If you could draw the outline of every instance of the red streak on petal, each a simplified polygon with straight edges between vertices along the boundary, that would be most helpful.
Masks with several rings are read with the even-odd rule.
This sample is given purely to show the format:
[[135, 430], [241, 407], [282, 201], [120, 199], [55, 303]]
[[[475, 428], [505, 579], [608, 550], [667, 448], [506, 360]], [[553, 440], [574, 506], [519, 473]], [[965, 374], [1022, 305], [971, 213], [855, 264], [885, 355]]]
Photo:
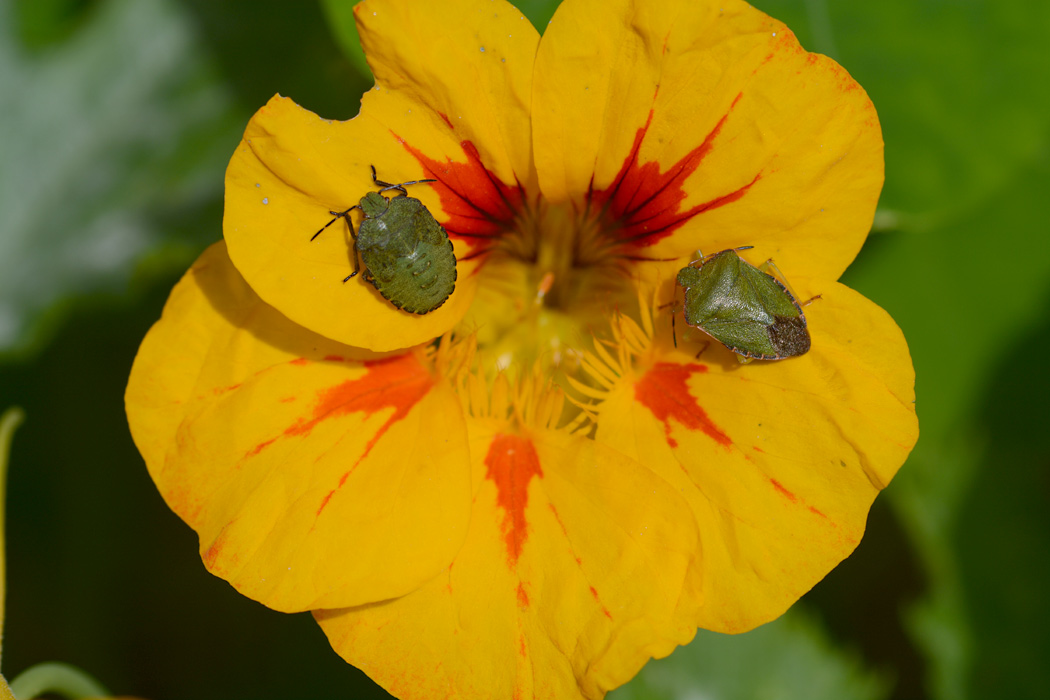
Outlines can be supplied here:
[[516, 564], [528, 535], [525, 512], [528, 501], [528, 487], [532, 477], [543, 477], [538, 456], [531, 441], [520, 436], [497, 434], [492, 441], [484, 461], [487, 467], [486, 478], [493, 481], [497, 489], [497, 505], [504, 510], [502, 532], [508, 555], [508, 564], [512, 567]]
[[813, 506], [807, 504], [795, 494], [788, 490], [776, 479], [770, 478], [769, 480], [776, 490], [793, 504], [804, 504], [810, 512], [828, 521], [834, 527], [838, 526], [829, 520], [828, 516]]
[[297, 366], [305, 366], [309, 361], [305, 358], [299, 358], [290, 361], [290, 364]]
[[612, 234], [622, 243], [629, 243], [638, 247], [652, 246], [698, 214], [739, 200], [762, 175], [758, 173], [751, 182], [727, 194], [680, 212], [680, 204], [688, 197], [683, 184], [712, 150], [719, 134], [743, 93], [734, 99], [727, 111], [699, 145], [661, 174], [658, 161], [639, 163], [639, 152], [653, 118], [652, 109], [644, 126], [638, 128], [632, 147], [619, 172], [608, 188], [589, 191], [589, 201], [604, 211], [604, 215], [615, 230]]
[[549, 502], [548, 507], [559, 526], [563, 533], [566, 538], [568, 538], [568, 533], [566, 528], [557, 510], [553, 504]]
[[297, 397], [295, 396], [288, 396], [278, 399], [282, 403], [289, 403], [295, 401]]
[[251, 449], [245, 454], [245, 457], [251, 457], [256, 455], [271, 444], [276, 441], [277, 438], [273, 438], [261, 442]]
[[208, 570], [212, 569], [218, 556], [221, 551], [222, 545], [221, 539], [214, 542], [205, 553], [202, 558], [202, 560]]
[[793, 503], [798, 503], [798, 497], [794, 494], [788, 490], [780, 483], [777, 480], [770, 478], [770, 481], [777, 491], [787, 498]]
[[671, 437], [671, 417], [683, 427], [691, 431], [700, 430], [717, 443], [728, 449], [732, 444], [731, 438], [713, 423], [707, 414], [698, 404], [695, 397], [689, 392], [687, 382], [692, 373], [703, 373], [707, 371], [707, 366], [696, 364], [657, 363], [635, 385], [635, 399], [648, 408], [656, 418], [664, 423], [667, 443], [673, 448], [677, 447], [677, 441]]
[[[332, 489], [322, 500], [315, 514], [315, 515], [319, 516], [323, 511], [326, 507], [329, 502], [338, 489], [338, 486], [336, 489]], [[343, 485], [346, 476], [344, 473], [344, 477], [340, 480], [339, 487]], [[359, 458], [358, 462], [361, 460]], [[354, 466], [356, 467], [356, 462]]]
[[226, 543], [228, 531], [224, 528], [215, 539], [203, 556], [202, 560], [208, 570], [216, 574], [222, 573], [226, 570], [217, 568], [217, 561]]
[[757, 446], [753, 446], [753, 448], [752, 449], [757, 452], [765, 454], [764, 453], [766, 452], [764, 450]]
[[529, 603], [529, 598], [527, 593], [524, 587], [523, 583], [519, 582], [517, 589], [517, 599], [520, 607], [528, 607]]
[[484, 244], [498, 237], [511, 227], [523, 203], [524, 191], [520, 184], [506, 185], [482, 164], [478, 150], [471, 141], [465, 140], [460, 143], [468, 161], [463, 163], [447, 159], [443, 162], [429, 158], [421, 151], [398, 137], [402, 144], [422, 166], [426, 177], [438, 180], [431, 186], [441, 199], [441, 206], [446, 218], [440, 222], [451, 237], [461, 239], [473, 247]]
[[213, 389], [213, 394], [219, 395], [238, 389], [241, 385], [241, 383], [238, 383], [225, 387]]
[[597, 590], [592, 586], [590, 586], [589, 589], [594, 599], [600, 606], [604, 615], [611, 620], [612, 618], [611, 614], [607, 608], [601, 602]]
[[438, 112], [439, 115], [443, 120], [449, 128], [454, 130], [453, 124], [447, 115], [441, 112]]
[[[558, 524], [566, 539], [569, 540], [568, 531], [554, 505], [552, 504], [548, 504], [549, 509]], [[577, 565], [582, 567], [582, 559], [573, 552], [574, 559]]]

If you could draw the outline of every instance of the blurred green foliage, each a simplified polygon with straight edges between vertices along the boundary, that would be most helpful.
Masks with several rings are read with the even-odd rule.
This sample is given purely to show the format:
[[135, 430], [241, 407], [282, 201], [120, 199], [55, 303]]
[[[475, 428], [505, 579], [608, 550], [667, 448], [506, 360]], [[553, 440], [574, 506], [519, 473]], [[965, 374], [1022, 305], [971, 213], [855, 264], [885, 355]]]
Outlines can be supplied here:
[[[14, 441], [8, 491], [8, 603], [3, 665], [7, 676], [48, 658], [77, 664], [119, 692], [154, 698], [388, 697], [334, 654], [310, 617], [275, 614], [237, 594], [201, 567], [194, 534], [163, 506], [128, 435], [121, 396], [134, 353], [178, 275], [204, 246], [221, 235], [223, 169], [250, 114], [277, 91], [329, 118], [350, 118], [371, 81], [349, 25], [350, 0], [292, 3], [275, 0], [0, 0], [0, 130], [0, 327], [0, 407], [22, 404], [29, 418]], [[940, 700], [1042, 697], [1050, 683], [1050, 559], [1050, 446], [1041, 438], [1050, 374], [1039, 352], [1050, 345], [1050, 238], [1039, 204], [1050, 189], [1050, 5], [1039, 0], [759, 0], [756, 6], [791, 25], [804, 47], [835, 57], [866, 88], [878, 108], [886, 142], [887, 179], [873, 235], [843, 280], [886, 308], [903, 328], [913, 352], [922, 435], [913, 455], [873, 510], [860, 548], [781, 620], [739, 638], [700, 632], [694, 644], [647, 666], [635, 681], [612, 696], [618, 700], [688, 698], [936, 698]], [[557, 3], [538, 0], [520, 8], [542, 30]]]

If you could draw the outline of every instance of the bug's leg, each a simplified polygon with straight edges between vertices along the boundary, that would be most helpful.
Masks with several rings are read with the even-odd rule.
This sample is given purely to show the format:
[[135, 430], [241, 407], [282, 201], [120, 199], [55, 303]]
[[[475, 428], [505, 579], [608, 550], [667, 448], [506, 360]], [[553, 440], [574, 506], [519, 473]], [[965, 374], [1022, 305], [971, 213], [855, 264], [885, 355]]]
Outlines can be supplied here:
[[704, 255], [701, 249], [697, 249], [695, 253], [695, 257], [692, 261], [688, 263], [688, 266], [695, 267], [699, 263], [700, 267], [702, 267], [704, 262]]
[[677, 305], [677, 292], [679, 285], [675, 283], [675, 288], [674, 297], [671, 303], [673, 305], [672, 312], [672, 334], [674, 347], [677, 349], [676, 327]]
[[798, 296], [783, 274], [775, 264], [771, 258], [757, 268], [761, 271], [773, 277], [785, 287], [793, 299], [797, 300]]
[[803, 306], [807, 306], [810, 304], [814, 301], [822, 298], [822, 294], [817, 294], [806, 301], [801, 303], [800, 305]]
[[384, 181], [378, 180], [377, 175], [376, 169], [374, 165], [370, 165], [372, 176], [373, 182], [379, 187], [387, 187], [391, 184]]
[[710, 341], [705, 341], [700, 349], [694, 358], [698, 360], [700, 357], [707, 349], [710, 345]]
[[[349, 216], [349, 209], [340, 214], [347, 222], [353, 242], [352, 251], [354, 266], [354, 271], [343, 280], [344, 284], [360, 272], [360, 267], [358, 246], [356, 237], [356, 233], [353, 226], [352, 221]], [[350, 209], [356, 208], [360, 208], [355, 206]]]
[[[341, 218], [346, 218], [349, 223], [350, 220], [348, 215], [351, 210], [360, 208], [359, 205], [355, 205], [342, 212], [330, 211], [329, 213], [334, 217], [322, 227], [312, 236], [310, 240], [313, 241], [316, 237], [333, 223]], [[353, 234], [353, 228], [351, 223], [351, 231]]]
[[353, 250], [354, 271], [342, 280], [344, 284], [358, 274], [360, 271], [359, 254], [356, 239], [354, 236]]
[[752, 362], [754, 358], [748, 357], [738, 354], [736, 354], [736, 358], [739, 364], [748, 364]]

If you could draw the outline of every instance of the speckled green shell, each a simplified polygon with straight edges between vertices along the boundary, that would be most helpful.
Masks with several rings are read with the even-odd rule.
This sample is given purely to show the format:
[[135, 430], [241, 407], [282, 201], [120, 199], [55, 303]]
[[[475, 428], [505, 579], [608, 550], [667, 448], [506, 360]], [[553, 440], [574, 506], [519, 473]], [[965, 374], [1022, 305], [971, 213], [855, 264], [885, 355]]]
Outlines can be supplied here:
[[678, 273], [677, 282], [685, 291], [684, 314], [687, 323], [702, 330], [742, 357], [764, 360], [777, 360], [804, 354], [810, 349], [810, 338], [805, 317], [798, 302], [780, 281], [740, 258], [732, 248], [704, 258], [700, 267], [687, 266]]
[[440, 307], [453, 292], [457, 278], [456, 260], [452, 244], [445, 230], [419, 200], [408, 196], [397, 196], [389, 199], [373, 191], [361, 199], [360, 205], [365, 215], [357, 231], [356, 242], [362, 264], [367, 268], [365, 279], [396, 307], [410, 313], [426, 314]]

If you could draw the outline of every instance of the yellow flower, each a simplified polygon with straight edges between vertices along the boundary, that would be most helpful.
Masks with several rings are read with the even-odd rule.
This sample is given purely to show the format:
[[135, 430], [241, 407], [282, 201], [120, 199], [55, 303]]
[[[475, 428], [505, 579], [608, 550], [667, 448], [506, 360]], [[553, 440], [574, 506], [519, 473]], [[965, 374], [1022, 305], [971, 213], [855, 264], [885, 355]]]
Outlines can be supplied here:
[[[514, 7], [499, 0], [434, 3], [368, 0], [355, 8], [360, 33], [377, 81], [354, 120], [331, 123], [277, 96], [254, 116], [228, 168], [223, 242], [208, 249], [178, 285], [136, 359], [125, 398], [133, 435], [165, 500], [199, 535], [205, 565], [245, 594], [281, 611], [312, 610], [336, 651], [400, 698], [599, 697], [703, 628], [739, 633], [777, 617], [857, 546], [872, 499], [890, 480], [917, 439], [911, 363], [903, 337], [885, 311], [835, 281], [858, 251], [868, 231], [882, 182], [882, 142], [876, 112], [862, 89], [832, 60], [803, 51], [787, 28], [740, 1], [565, 0], [542, 38]], [[677, 349], [670, 330], [675, 273], [693, 254], [747, 245], [752, 263], [774, 257], [802, 299], [820, 295], [806, 310], [813, 349], [801, 358], [739, 365], [729, 351], [680, 325]], [[369, 165], [390, 182], [435, 178], [409, 189], [447, 229], [458, 259], [457, 289], [443, 306], [424, 316], [398, 311], [359, 277], [342, 283], [353, 267], [350, 233], [342, 221], [311, 242], [312, 233], [374, 188]]]

